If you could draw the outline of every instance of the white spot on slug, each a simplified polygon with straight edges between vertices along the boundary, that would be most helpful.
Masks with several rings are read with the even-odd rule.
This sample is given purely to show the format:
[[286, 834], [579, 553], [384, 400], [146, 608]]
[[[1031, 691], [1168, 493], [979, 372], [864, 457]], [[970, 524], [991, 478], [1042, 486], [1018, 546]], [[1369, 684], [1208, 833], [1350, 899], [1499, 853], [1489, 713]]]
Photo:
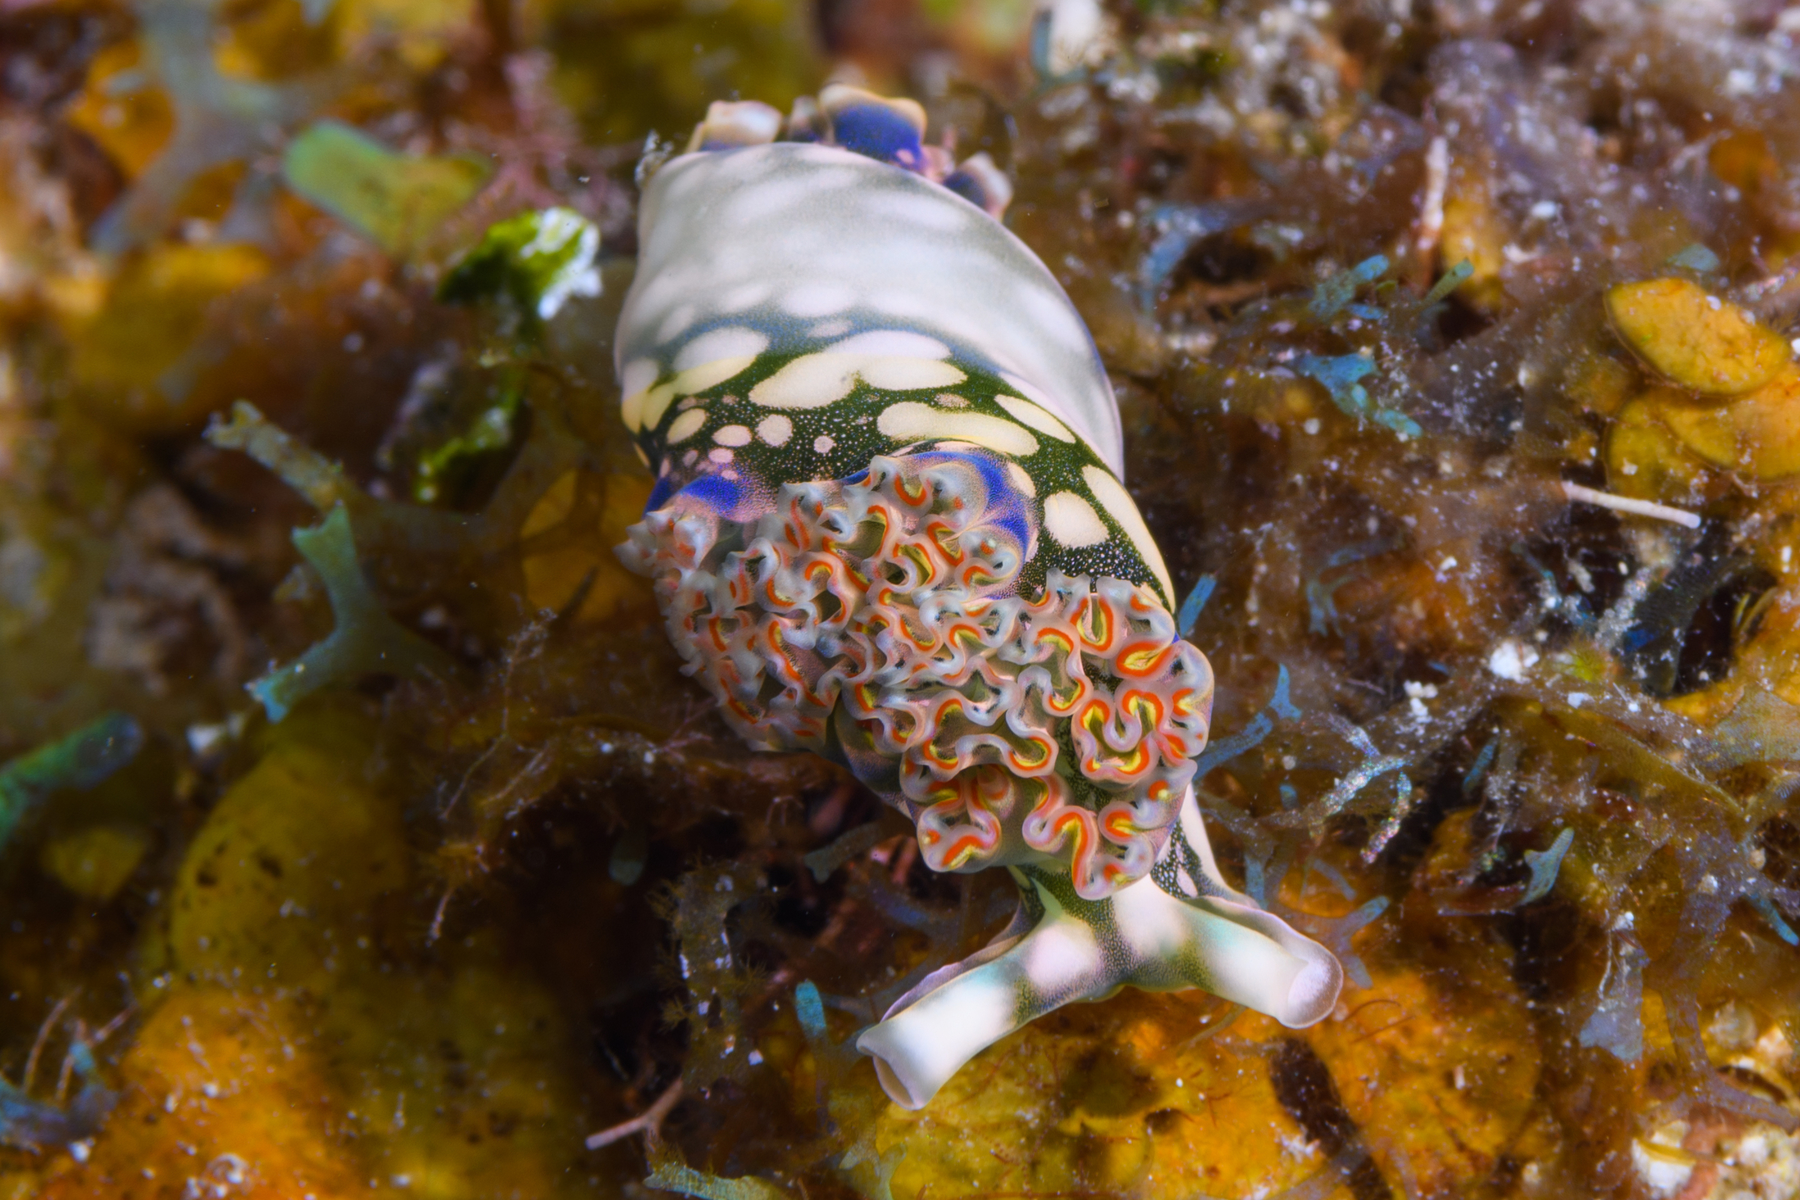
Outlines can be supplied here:
[[676, 394], [676, 381], [671, 381], [651, 389], [643, 395], [638, 408], [638, 414], [644, 428], [653, 428], [659, 423]]
[[791, 420], [787, 417], [779, 414], [771, 414], [756, 425], [756, 436], [767, 445], [778, 447], [785, 445], [791, 437], [793, 429]]
[[808, 409], [824, 407], [848, 395], [854, 387], [856, 371], [861, 362], [851, 357], [819, 353], [794, 359], [750, 390], [749, 399], [760, 406], [785, 409]]
[[860, 371], [861, 376], [870, 386], [889, 391], [904, 391], [947, 387], [963, 382], [967, 377], [961, 370], [948, 363], [923, 359], [896, 357], [881, 357], [868, 360]]
[[750, 429], [744, 425], [732, 424], [721, 427], [713, 433], [713, 439], [719, 446], [734, 447], [740, 447], [749, 444], [753, 436]]
[[882, 357], [824, 351], [794, 359], [750, 390], [750, 401], [764, 407], [783, 409], [808, 409], [824, 407], [850, 395], [859, 377], [877, 389], [901, 391], [950, 386], [967, 378], [962, 371], [947, 363], [927, 359]]
[[1074, 492], [1064, 491], [1052, 494], [1044, 500], [1045, 528], [1062, 546], [1074, 549], [1084, 548], [1100, 544], [1107, 540], [1108, 534], [1105, 526], [1089, 502]]
[[700, 392], [732, 378], [755, 363], [756, 355], [746, 354], [706, 362], [683, 371], [673, 382], [676, 395], [683, 396]]
[[631, 432], [635, 433], [643, 428], [642, 413], [645, 394], [654, 383], [659, 372], [658, 364], [653, 359], [639, 358], [627, 364], [620, 372], [620, 382], [622, 395], [621, 412], [625, 424]]
[[1012, 372], [1002, 371], [1001, 378], [1011, 387], [1025, 397], [1047, 410], [1053, 410], [1056, 406], [1047, 394], [1028, 380]]
[[[644, 395], [637, 413], [644, 428], [654, 428], [661, 420], [672, 400], [707, 390], [741, 373], [756, 361], [755, 353], [741, 353], [731, 357], [713, 358], [683, 370], [671, 380], [652, 389]], [[749, 334], [754, 341], [767, 344], [762, 335], [746, 330], [719, 330], [695, 339], [695, 346], [705, 342], [716, 334], [731, 333]], [[631, 401], [627, 400], [626, 420], [629, 427], [632, 414], [630, 409]], [[687, 348], [677, 357], [677, 366], [687, 359]], [[751, 341], [735, 339], [739, 348], [751, 345]], [[721, 339], [716, 345], [729, 347], [732, 339]]]
[[1104, 962], [1098, 940], [1090, 928], [1076, 920], [1064, 918], [1047, 920], [1036, 927], [1020, 947], [1025, 975], [1040, 993], [1053, 993], [1075, 986]]
[[939, 410], [922, 403], [909, 401], [891, 405], [878, 417], [877, 428], [883, 434], [898, 441], [921, 439], [961, 439], [1014, 457], [1023, 457], [1035, 453], [1039, 447], [1036, 439], [1024, 428], [998, 418], [982, 414]]
[[1172, 581], [1162, 555], [1135, 503], [1120, 483], [1105, 469], [1090, 465], [1083, 468], [1084, 480], [1105, 509], [1129, 536], [1140, 556], [1158, 580], [1165, 596], [1172, 604], [1174, 596]]
[[746, 327], [731, 326], [712, 330], [691, 340], [674, 356], [673, 367], [678, 373], [721, 360], [735, 359], [747, 356], [753, 358], [767, 349], [769, 339], [765, 334]]
[[1005, 395], [997, 395], [994, 400], [1018, 421], [1042, 433], [1067, 443], [1073, 443], [1076, 439], [1063, 423], [1039, 406], [1023, 399]]
[[676, 445], [690, 437], [703, 427], [707, 418], [706, 410], [702, 408], [694, 408], [678, 415], [670, 427], [667, 440], [669, 445]]

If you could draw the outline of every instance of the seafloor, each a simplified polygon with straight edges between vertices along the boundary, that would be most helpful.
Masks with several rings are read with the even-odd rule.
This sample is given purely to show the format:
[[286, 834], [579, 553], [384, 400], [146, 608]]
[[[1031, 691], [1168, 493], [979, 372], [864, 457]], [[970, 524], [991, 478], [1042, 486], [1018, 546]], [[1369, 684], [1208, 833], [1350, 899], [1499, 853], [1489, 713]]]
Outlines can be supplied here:
[[[1355, 0], [1341, 4], [1058, 0], [1035, 26], [1026, 0], [0, 0], [0, 1198], [697, 1197], [1664, 1197], [1772, 1200], [1800, 1195], [1800, 562], [1800, 10], [1773, 0]], [[924, 101], [932, 139], [989, 152], [1017, 181], [1009, 223], [1053, 268], [1092, 327], [1124, 410], [1129, 484], [1166, 552], [1220, 686], [1201, 798], [1225, 874], [1341, 955], [1352, 979], [1334, 1016], [1299, 1034], [1196, 993], [1120, 996], [1055, 1012], [982, 1054], [920, 1113], [890, 1106], [847, 1038], [926, 971], [981, 944], [1008, 912], [1004, 873], [943, 878], [920, 865], [906, 824], [822, 760], [745, 751], [676, 666], [648, 589], [610, 554], [649, 490], [616, 418], [609, 331], [632, 266], [636, 178], [721, 97], [788, 102], [836, 75]], [[601, 291], [538, 320], [529, 215], [559, 205], [597, 234]]]

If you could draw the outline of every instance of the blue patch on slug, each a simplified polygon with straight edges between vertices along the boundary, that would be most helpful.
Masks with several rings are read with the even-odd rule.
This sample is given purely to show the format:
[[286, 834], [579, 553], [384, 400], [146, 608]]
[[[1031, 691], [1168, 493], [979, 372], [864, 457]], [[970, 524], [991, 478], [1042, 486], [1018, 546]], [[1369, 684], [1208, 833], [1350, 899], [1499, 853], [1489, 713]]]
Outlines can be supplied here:
[[721, 516], [728, 518], [733, 517], [745, 498], [745, 489], [738, 483], [715, 475], [701, 476], [680, 490], [680, 497], [695, 500], [711, 508]]
[[837, 145], [850, 151], [916, 171], [923, 165], [923, 155], [919, 134], [906, 118], [887, 106], [876, 104], [851, 104], [837, 111], [831, 119]]
[[960, 169], [953, 172], [942, 181], [942, 186], [953, 193], [969, 201], [977, 207], [986, 210], [993, 198], [974, 175], [966, 171]]
[[647, 500], [644, 511], [649, 513], [664, 507], [676, 489], [676, 479], [672, 473], [665, 473], [657, 479]]
[[1013, 486], [1000, 459], [986, 454], [944, 450], [909, 456], [916, 462], [954, 461], [972, 466], [979, 472], [987, 494], [988, 509], [982, 516], [983, 523], [997, 527], [1014, 538], [1023, 553], [1031, 546], [1034, 526], [1033, 510], [1027, 497]]

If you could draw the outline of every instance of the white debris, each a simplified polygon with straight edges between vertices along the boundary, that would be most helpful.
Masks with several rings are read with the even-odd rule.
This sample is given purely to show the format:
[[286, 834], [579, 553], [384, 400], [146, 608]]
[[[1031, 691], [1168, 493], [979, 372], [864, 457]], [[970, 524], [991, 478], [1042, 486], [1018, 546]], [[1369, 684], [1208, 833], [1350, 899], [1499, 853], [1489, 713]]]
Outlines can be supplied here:
[[1539, 661], [1539, 654], [1537, 650], [1514, 639], [1506, 639], [1499, 643], [1491, 653], [1487, 663], [1488, 670], [1497, 677], [1514, 682], [1522, 680], [1525, 672]]
[[1408, 698], [1411, 714], [1417, 720], [1421, 722], [1429, 718], [1429, 711], [1424, 701], [1428, 699], [1435, 699], [1439, 693], [1435, 684], [1410, 681], [1404, 681], [1403, 686], [1404, 695]]
[[1600, 491], [1566, 481], [1561, 485], [1568, 500], [1587, 503], [1621, 512], [1664, 520], [1690, 528], [1698, 528], [1702, 519], [1696, 514], [1664, 505]]
[[1707, 1025], [1706, 1032], [1716, 1046], [1726, 1050], [1737, 1051], [1748, 1049], [1756, 1042], [1758, 1034], [1758, 1023], [1754, 1013], [1746, 1006], [1736, 1001], [1730, 1001], [1717, 1010]]
[[1694, 1170], [1694, 1159], [1680, 1148], [1688, 1128], [1686, 1122], [1676, 1121], [1655, 1130], [1648, 1140], [1634, 1140], [1631, 1149], [1633, 1165], [1641, 1181], [1652, 1194], [1672, 1198], [1685, 1187]]
[[1719, 1147], [1720, 1172], [1712, 1195], [1731, 1200], [1787, 1200], [1800, 1195], [1800, 1134], [1789, 1134], [1771, 1124], [1757, 1123], [1734, 1141], [1727, 1139]]
[[1059, 78], [1086, 67], [1097, 66], [1113, 52], [1116, 42], [1103, 8], [1096, 0], [1048, 0], [1038, 5], [1036, 20], [1047, 24], [1047, 60], [1044, 64], [1053, 78]]

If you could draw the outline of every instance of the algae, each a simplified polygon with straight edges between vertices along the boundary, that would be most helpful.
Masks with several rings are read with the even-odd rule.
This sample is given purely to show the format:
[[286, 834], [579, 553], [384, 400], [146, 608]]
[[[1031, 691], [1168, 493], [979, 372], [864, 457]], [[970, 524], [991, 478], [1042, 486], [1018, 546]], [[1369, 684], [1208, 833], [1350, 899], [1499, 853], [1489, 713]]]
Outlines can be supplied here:
[[[837, 1196], [1776, 1196], [1800, 1159], [1800, 562], [1800, 110], [1792, 17], [1758, 5], [1294, 4], [684, 4], [559, 0], [534, 4], [63, 2], [0, 7], [0, 758], [8, 844], [0, 875], [0, 1190], [9, 1196]], [[1195, 993], [1119, 996], [1055, 1013], [991, 1047], [918, 1113], [889, 1106], [853, 1038], [918, 981], [996, 934], [1010, 912], [1005, 878], [933, 876], [904, 827], [829, 762], [746, 751], [681, 673], [647, 587], [610, 554], [650, 491], [617, 418], [610, 335], [631, 267], [635, 187], [717, 98], [790, 103], [835, 71], [925, 103], [929, 141], [987, 153], [1015, 179], [1008, 225], [1050, 265], [1088, 321], [1121, 401], [1129, 484], [1186, 595], [1180, 626], [1212, 659], [1219, 690], [1200, 794], [1224, 876], [1340, 955], [1354, 982], [1334, 1016], [1299, 1035]]]
[[474, 196], [490, 174], [487, 162], [468, 156], [401, 156], [349, 126], [328, 120], [310, 126], [289, 142], [283, 154], [282, 174], [289, 187], [375, 241], [383, 250], [403, 258], [417, 252], [423, 239]]
[[93, 788], [134, 758], [143, 745], [144, 733], [136, 721], [122, 713], [110, 713], [54, 742], [0, 765], [0, 846], [4, 846], [19, 822], [57, 790]]

